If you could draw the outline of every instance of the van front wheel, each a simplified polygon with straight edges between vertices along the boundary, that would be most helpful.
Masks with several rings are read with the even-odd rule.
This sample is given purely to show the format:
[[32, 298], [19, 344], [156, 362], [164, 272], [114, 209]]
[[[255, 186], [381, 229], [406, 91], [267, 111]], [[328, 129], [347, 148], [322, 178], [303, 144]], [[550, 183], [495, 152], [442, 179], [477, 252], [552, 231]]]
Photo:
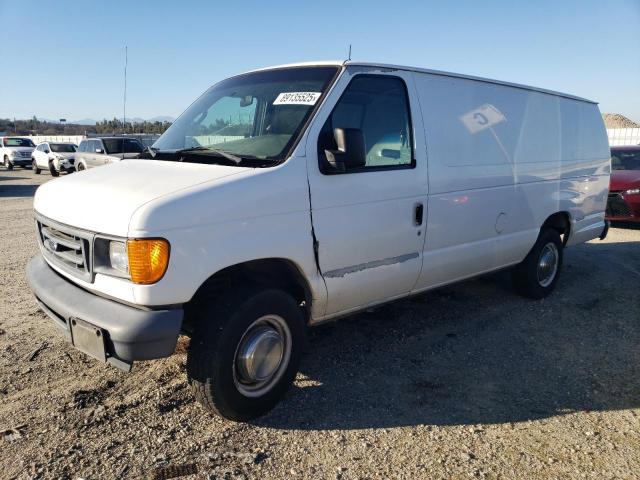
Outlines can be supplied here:
[[189, 383], [196, 399], [206, 408], [230, 420], [244, 421], [263, 415], [274, 407], [287, 391], [296, 376], [305, 340], [305, 327], [301, 309], [293, 298], [283, 291], [271, 289], [265, 290], [245, 290], [237, 294], [198, 308], [195, 328], [188, 351], [187, 368]]
[[526, 297], [534, 299], [540, 299], [549, 295], [553, 290], [558, 280], [563, 260], [563, 244], [559, 233], [553, 229], [545, 229], [540, 234], [534, 246], [525, 259], [512, 270], [512, 277], [514, 286], [517, 292]]

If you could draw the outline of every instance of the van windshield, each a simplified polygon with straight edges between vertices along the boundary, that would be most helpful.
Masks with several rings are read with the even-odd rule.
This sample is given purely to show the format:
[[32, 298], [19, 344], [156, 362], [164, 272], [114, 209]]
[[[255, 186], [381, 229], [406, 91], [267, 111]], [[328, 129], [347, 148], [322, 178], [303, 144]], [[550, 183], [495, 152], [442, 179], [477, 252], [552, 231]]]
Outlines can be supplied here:
[[314, 107], [337, 73], [338, 67], [323, 67], [298, 67], [257, 72], [230, 78], [213, 86], [191, 105], [153, 145], [154, 149], [161, 152], [189, 149], [193, 152], [222, 152], [242, 158], [281, 160], [297, 137]]
[[51, 143], [50, 145], [51, 151], [58, 153], [72, 153], [76, 151], [76, 149], [75, 145], [71, 144], [57, 143]]

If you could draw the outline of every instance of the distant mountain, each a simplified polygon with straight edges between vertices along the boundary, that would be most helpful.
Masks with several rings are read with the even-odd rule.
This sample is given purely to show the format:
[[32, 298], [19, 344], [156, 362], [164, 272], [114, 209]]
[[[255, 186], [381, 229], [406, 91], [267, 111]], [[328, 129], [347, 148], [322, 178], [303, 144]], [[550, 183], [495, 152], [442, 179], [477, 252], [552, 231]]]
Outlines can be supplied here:
[[67, 123], [82, 125], [94, 125], [97, 123], [96, 120], [92, 119], [82, 119], [78, 120], [68, 120]]
[[169, 122], [173, 123], [175, 120], [175, 118], [171, 116], [157, 116], [149, 119], [147, 120], [153, 122], [157, 121], [162, 122]]
[[[168, 122], [172, 123], [175, 119], [174, 117], [170, 116], [161, 115], [146, 119], [139, 117], [135, 117], [127, 118], [127, 122], [137, 123], [141, 123], [145, 121], [154, 122]], [[89, 125], [94, 126], [97, 122], [97, 120], [90, 118], [86, 118], [77, 120], [67, 119], [66, 123], [70, 124], [83, 125]], [[38, 118], [39, 120], [51, 123], [59, 123], [59, 119]]]

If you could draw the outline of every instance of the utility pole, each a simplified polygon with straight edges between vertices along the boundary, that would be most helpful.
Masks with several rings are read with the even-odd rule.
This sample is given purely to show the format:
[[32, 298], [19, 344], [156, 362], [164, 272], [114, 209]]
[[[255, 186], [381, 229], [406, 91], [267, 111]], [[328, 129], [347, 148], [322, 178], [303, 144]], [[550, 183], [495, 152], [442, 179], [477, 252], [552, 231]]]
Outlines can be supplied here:
[[124, 76], [124, 83], [123, 106], [123, 133], [125, 133], [126, 123], [126, 108], [127, 86], [127, 74], [128, 52], [128, 48], [129, 47], [125, 46], [125, 53]]

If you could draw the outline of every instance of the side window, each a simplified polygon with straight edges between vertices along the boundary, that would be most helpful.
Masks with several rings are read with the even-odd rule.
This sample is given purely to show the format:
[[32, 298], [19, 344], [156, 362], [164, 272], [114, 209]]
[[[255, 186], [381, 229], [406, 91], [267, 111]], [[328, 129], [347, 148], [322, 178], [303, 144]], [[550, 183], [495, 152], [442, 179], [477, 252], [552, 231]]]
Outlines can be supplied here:
[[412, 150], [411, 123], [407, 93], [404, 82], [400, 78], [383, 76], [358, 75], [350, 82], [321, 131], [319, 142], [319, 158], [326, 160], [325, 150], [337, 149], [335, 129], [356, 129], [361, 131], [364, 138], [366, 162], [364, 166], [359, 167], [354, 171], [362, 171], [380, 169], [409, 168], [414, 166]]
[[80, 144], [78, 150], [78, 151], [83, 152], [87, 152], [87, 148], [88, 142], [87, 140], [82, 140]]

